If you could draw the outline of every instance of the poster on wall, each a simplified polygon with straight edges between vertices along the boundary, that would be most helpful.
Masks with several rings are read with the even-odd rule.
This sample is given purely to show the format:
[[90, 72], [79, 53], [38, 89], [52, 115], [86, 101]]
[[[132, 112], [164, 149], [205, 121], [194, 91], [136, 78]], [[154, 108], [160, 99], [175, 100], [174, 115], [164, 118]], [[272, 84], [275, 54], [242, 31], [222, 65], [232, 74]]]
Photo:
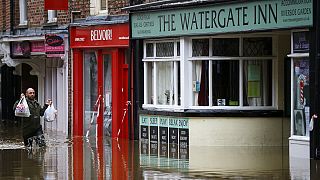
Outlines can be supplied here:
[[158, 125], [159, 127], [158, 122], [158, 117], [151, 117], [149, 118], [150, 130], [150, 154], [153, 155], [157, 156], [158, 154]]
[[46, 34], [45, 37], [45, 52], [48, 58], [49, 57], [63, 57], [65, 54], [64, 35], [60, 34]]
[[140, 146], [141, 154], [149, 154], [149, 118], [145, 116], [140, 116]]
[[164, 157], [168, 157], [168, 118], [166, 117], [160, 117], [159, 128], [160, 133], [158, 134], [160, 134], [159, 139], [160, 137], [160, 156]]

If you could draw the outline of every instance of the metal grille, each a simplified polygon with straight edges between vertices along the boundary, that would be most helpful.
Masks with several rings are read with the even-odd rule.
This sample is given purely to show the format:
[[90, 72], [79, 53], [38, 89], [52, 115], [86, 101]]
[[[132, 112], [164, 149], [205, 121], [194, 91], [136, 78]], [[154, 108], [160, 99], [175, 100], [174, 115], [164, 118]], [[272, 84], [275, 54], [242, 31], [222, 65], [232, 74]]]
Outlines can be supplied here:
[[193, 57], [200, 56], [209, 56], [209, 39], [193, 39], [192, 42], [192, 55]]
[[244, 38], [243, 41], [243, 56], [249, 57], [256, 56], [271, 56], [272, 54], [272, 38], [270, 37], [265, 37], [261, 38]]
[[174, 56], [174, 43], [172, 42], [160, 42], [162, 43], [157, 43], [156, 46], [156, 57], [169, 57]]
[[237, 38], [217, 38], [219, 39], [214, 39], [212, 40], [213, 54], [215, 56], [239, 56], [239, 39]]

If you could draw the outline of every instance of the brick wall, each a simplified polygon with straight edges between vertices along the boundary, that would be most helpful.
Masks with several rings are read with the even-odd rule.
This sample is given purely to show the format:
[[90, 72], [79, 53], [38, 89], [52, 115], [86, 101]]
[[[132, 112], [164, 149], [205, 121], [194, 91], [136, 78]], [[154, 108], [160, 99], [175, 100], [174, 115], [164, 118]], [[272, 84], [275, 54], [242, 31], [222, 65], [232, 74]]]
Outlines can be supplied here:
[[28, 0], [27, 3], [27, 9], [28, 23], [28, 27], [36, 27], [40, 26], [46, 22], [47, 13], [44, 13], [48, 11], [44, 11], [44, 1], [40, 0]]
[[127, 6], [129, 6], [129, 0], [108, 0], [108, 11], [110, 15], [122, 14], [126, 14], [129, 12], [123, 11], [120, 9]]
[[5, 2], [5, 10], [6, 8], [5, 17], [5, 29], [6, 31], [10, 31], [10, 0], [4, 0]]
[[2, 33], [5, 29], [5, 17], [4, 15], [6, 10], [5, 7], [5, 1], [0, 1], [0, 25], [1, 31]]

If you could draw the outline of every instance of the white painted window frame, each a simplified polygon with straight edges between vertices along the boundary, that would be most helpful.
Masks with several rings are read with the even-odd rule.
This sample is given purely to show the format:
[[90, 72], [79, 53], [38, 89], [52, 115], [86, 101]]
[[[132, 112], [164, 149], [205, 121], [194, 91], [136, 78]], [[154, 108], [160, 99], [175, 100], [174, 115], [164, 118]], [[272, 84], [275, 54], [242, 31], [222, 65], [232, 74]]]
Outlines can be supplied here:
[[[167, 41], [166, 39], [162, 40], [145, 40], [143, 47], [143, 57], [142, 61], [144, 64], [144, 102], [142, 106], [144, 109], [155, 110], [162, 110], [167, 111], [180, 112], [186, 109], [206, 109], [210, 110], [214, 109], [233, 110], [278, 110], [278, 95], [277, 91], [278, 85], [278, 80], [275, 76], [275, 74], [278, 74], [278, 60], [276, 46], [278, 40], [276, 36], [270, 35], [265, 35], [253, 34], [251, 35], [235, 35], [222, 36], [190, 37], [180, 37], [180, 39], [174, 39], [180, 42], [180, 56], [171, 58], [172, 62], [174, 60], [180, 62], [180, 93], [181, 103], [179, 106], [171, 105], [158, 105], [154, 103], [149, 105], [147, 102], [148, 94], [146, 93], [148, 89], [148, 84], [147, 79], [148, 75], [148, 71], [146, 63], [155, 61], [167, 61], [170, 59], [164, 58], [161, 59], [152, 57], [146, 57], [146, 43], [152, 42]], [[239, 60], [239, 74], [241, 75], [239, 78], [239, 106], [212, 106], [212, 101], [209, 97], [210, 102], [210, 106], [193, 106], [192, 103], [193, 96], [192, 85], [192, 66], [192, 62], [197, 60], [209, 60], [209, 78], [212, 73], [212, 68], [210, 68], [213, 60]], [[209, 57], [192, 57], [192, 39], [201, 38], [199, 39], [208, 38], [218, 38], [220, 37], [231, 38], [235, 38], [262, 37], [272, 37], [273, 52], [272, 56], [263, 57], [222, 57], [212, 56], [212, 49], [210, 46]], [[243, 106], [243, 88], [240, 88], [243, 81], [243, 72], [242, 68], [243, 60], [251, 60], [249, 59], [262, 60], [272, 60], [272, 106]], [[212, 85], [209, 80], [209, 92], [209, 96], [212, 97]], [[242, 55], [242, 39], [239, 46], [240, 50], [240, 56]], [[212, 47], [212, 42], [208, 44]], [[157, 84], [154, 80], [152, 84]], [[156, 51], [154, 48], [154, 54]]]
[[[178, 80], [178, 63], [180, 63], [180, 56], [177, 55], [177, 44], [179, 41], [179, 39], [167, 39], [163, 40], [148, 40], [144, 41], [143, 56], [142, 62], [144, 63], [144, 99], [143, 108], [153, 108], [157, 107], [157, 108], [170, 110], [171, 109], [180, 109], [181, 105], [181, 102], [179, 106], [178, 103], [178, 85], [179, 87]], [[157, 102], [157, 96], [158, 94], [156, 86], [157, 86], [157, 72], [156, 74], [157, 66], [157, 62], [173, 62], [173, 71], [174, 77], [173, 82], [174, 88], [173, 98], [176, 99], [173, 104], [169, 105], [158, 105]], [[156, 43], [160, 43], [161, 42], [173, 42], [174, 44], [174, 56], [172, 57], [156, 57]], [[148, 104], [147, 98], [148, 99], [149, 98], [148, 89], [149, 85], [148, 78], [148, 72], [150, 72], [149, 68], [147, 64], [148, 62], [152, 62], [153, 64], [153, 73], [154, 75], [152, 83], [154, 97], [153, 95], [153, 104]], [[146, 54], [147, 49], [145, 45], [150, 43], [154, 44], [153, 45], [153, 57], [147, 57]], [[170, 101], [172, 104], [172, 98], [171, 96]], [[182, 95], [180, 94], [180, 95], [182, 99]]]
[[48, 10], [48, 19], [47, 23], [53, 23], [57, 22], [57, 11], [55, 10]]
[[19, 17], [20, 15], [19, 19], [20, 17], [19, 25], [27, 25], [28, 21], [27, 14], [27, 4], [26, 0], [19, 0]]

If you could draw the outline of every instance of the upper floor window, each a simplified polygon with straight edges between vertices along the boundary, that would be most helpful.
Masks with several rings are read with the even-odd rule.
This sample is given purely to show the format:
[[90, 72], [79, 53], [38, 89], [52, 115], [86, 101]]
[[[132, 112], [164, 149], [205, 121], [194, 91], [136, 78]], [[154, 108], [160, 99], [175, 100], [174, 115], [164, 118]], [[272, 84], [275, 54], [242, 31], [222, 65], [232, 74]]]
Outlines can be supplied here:
[[20, 20], [19, 25], [27, 25], [27, 5], [26, 0], [19, 0], [19, 8]]
[[48, 10], [48, 21], [46, 22], [51, 23], [57, 22], [57, 11], [55, 10]]
[[103, 14], [107, 14], [108, 12], [108, 0], [90, 0], [90, 5], [91, 3], [90, 10], [90, 14], [92, 15]]

